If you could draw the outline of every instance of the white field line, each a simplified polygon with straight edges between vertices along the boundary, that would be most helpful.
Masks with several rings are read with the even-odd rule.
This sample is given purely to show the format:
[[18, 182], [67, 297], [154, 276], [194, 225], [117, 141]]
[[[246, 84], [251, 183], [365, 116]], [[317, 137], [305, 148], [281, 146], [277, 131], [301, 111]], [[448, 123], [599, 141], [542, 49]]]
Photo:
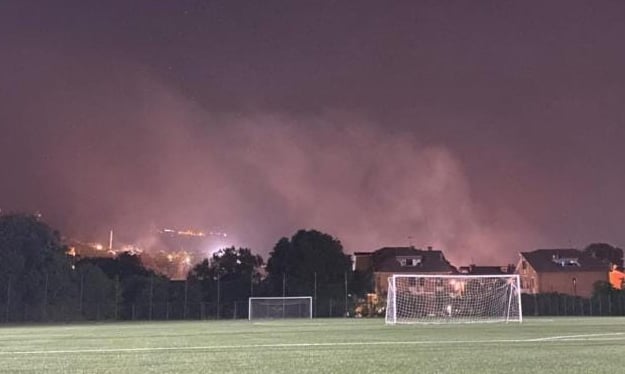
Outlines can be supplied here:
[[539, 338], [529, 339], [526, 341], [533, 342], [555, 341], [562, 340], [587, 340], [592, 339], [596, 337], [610, 337], [621, 336], [625, 335], [625, 333], [621, 332], [616, 332], [614, 333], [601, 333], [593, 334], [571, 335], [555, 336]]
[[389, 341], [367, 342], [338, 342], [304, 343], [264, 344], [232, 345], [206, 346], [168, 347], [143, 347], [131, 348], [89, 349], [56, 350], [6, 351], [0, 351], [0, 355], [23, 355], [56, 354], [95, 353], [124, 353], [147, 352], [170, 351], [228, 350], [233, 349], [286, 348], [328, 347], [351, 346], [404, 345], [438, 345], [496, 343], [517, 343], [540, 342], [569, 341], [594, 341], [617, 340], [625, 340], [625, 332], [620, 332], [616, 333], [555, 336], [541, 338], [523, 339], [476, 340], [422, 341]]

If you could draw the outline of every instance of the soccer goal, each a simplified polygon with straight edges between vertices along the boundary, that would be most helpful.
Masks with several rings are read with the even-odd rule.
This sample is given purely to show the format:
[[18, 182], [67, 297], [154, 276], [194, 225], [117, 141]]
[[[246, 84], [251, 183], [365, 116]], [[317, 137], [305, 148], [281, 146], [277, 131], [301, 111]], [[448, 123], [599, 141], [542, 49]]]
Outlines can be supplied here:
[[386, 314], [386, 324], [448, 323], [522, 322], [520, 275], [413, 275], [395, 274], [388, 278], [388, 288]]
[[248, 314], [249, 320], [256, 319], [269, 319], [292, 318], [312, 318], [313, 313], [312, 308], [312, 297], [306, 296], [300, 297], [249, 297]]

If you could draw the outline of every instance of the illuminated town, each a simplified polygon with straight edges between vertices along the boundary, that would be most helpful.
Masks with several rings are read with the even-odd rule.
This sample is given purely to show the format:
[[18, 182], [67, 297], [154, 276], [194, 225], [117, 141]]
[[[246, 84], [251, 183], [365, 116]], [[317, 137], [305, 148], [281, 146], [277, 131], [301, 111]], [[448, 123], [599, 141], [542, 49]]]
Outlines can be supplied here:
[[206, 231], [186, 229], [163, 228], [153, 233], [153, 240], [149, 246], [140, 246], [136, 244], [118, 243], [114, 240], [113, 230], [110, 232], [108, 243], [82, 241], [75, 239], [65, 239], [68, 249], [67, 254], [78, 258], [97, 258], [102, 257], [113, 258], [124, 253], [138, 256], [146, 267], [151, 269], [174, 280], [184, 279], [191, 268], [197, 263], [204, 259], [209, 257], [218, 250], [229, 246], [226, 241], [228, 237], [227, 233], [216, 231]]

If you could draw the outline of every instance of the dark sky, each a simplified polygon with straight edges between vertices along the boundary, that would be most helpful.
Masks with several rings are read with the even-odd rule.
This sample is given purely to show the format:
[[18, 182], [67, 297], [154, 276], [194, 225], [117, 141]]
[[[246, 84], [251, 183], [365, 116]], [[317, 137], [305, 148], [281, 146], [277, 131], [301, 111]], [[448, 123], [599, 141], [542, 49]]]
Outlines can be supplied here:
[[435, 245], [457, 263], [516, 262], [516, 252], [543, 247], [582, 247], [597, 240], [625, 247], [625, 146], [625, 3], [621, 1], [201, 1], [5, 1], [0, 2], [0, 207], [6, 211], [39, 211], [66, 234], [104, 241], [111, 228], [125, 241], [145, 241], [155, 227], [170, 226], [222, 230], [231, 234], [228, 244], [243, 245], [265, 255], [281, 236], [291, 236], [298, 228], [317, 228], [341, 238], [348, 252], [374, 249], [386, 245]]

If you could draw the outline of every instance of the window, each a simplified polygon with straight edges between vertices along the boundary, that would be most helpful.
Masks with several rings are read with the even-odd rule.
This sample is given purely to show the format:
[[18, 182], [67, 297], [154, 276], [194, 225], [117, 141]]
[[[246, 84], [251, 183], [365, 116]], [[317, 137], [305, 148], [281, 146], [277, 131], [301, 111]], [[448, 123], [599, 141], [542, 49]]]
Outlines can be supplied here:
[[400, 257], [399, 256], [398, 261], [402, 267], [415, 267], [420, 265], [421, 263], [421, 258], [419, 257]]
[[562, 267], [580, 267], [581, 265], [578, 258], [574, 258], [570, 257], [571, 258], [555, 256], [552, 259], [553, 262], [561, 266]]

